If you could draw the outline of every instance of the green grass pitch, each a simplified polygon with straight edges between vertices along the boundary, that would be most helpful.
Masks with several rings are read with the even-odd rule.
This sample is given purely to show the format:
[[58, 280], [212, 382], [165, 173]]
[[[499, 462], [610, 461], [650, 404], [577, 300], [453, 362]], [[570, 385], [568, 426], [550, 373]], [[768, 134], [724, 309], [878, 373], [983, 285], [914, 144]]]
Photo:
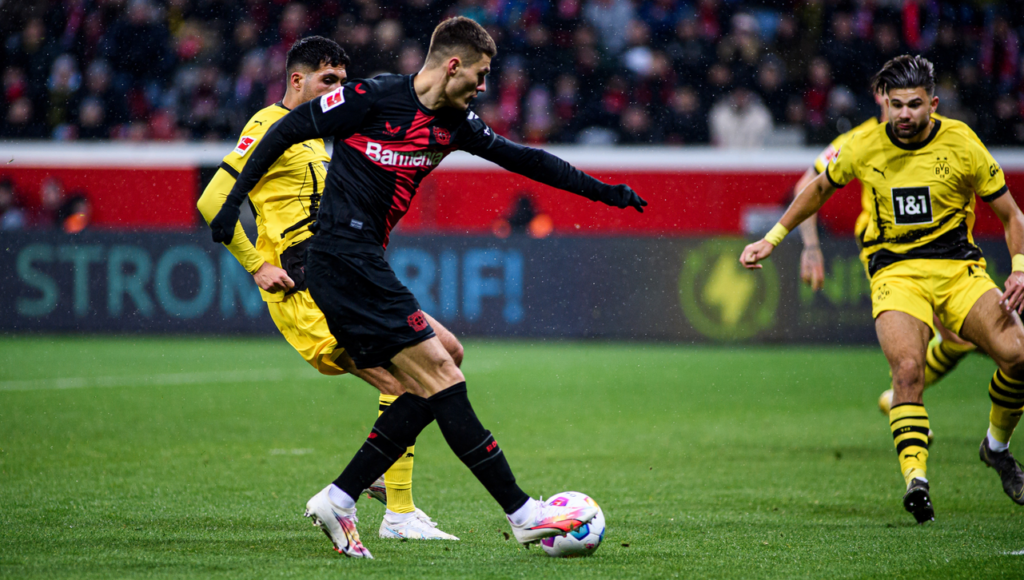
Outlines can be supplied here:
[[1024, 510], [1004, 496], [995, 473], [978, 462], [977, 449], [987, 425], [990, 360], [974, 355], [925, 397], [937, 438], [928, 464], [938, 522], [921, 528], [900, 507], [902, 484], [886, 420], [876, 410], [876, 398], [889, 379], [884, 360], [876, 348], [695, 347], [683, 345], [467, 341], [465, 368], [474, 408], [502, 445], [524, 489], [535, 496], [573, 488], [591, 494], [604, 508], [608, 523], [604, 544], [591, 559], [555, 560], [506, 538], [507, 526], [496, 504], [447, 448], [435, 425], [418, 440], [414, 479], [417, 504], [462, 542], [397, 542], [376, 538], [384, 507], [364, 498], [359, 502], [361, 534], [375, 561], [349, 560], [332, 551], [325, 537], [301, 517], [305, 501], [336, 476], [366, 435], [376, 415], [376, 393], [353, 377], [319, 377], [280, 339], [7, 337], [0, 340], [0, 576], [23, 578], [254, 578], [277, 577], [316, 578], [1024, 578]]

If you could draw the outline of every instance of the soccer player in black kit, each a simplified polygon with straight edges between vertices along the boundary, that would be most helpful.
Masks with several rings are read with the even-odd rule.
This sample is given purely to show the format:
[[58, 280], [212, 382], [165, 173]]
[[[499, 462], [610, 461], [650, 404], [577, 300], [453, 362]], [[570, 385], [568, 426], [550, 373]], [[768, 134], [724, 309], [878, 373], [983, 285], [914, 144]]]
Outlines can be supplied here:
[[542, 150], [517, 145], [494, 133], [467, 106], [476, 95], [486, 89], [485, 79], [497, 50], [492, 38], [473, 20], [459, 16], [440, 23], [434, 31], [425, 64], [416, 75], [382, 75], [372, 79], [354, 81], [298, 107], [275, 124], [254, 151], [211, 227], [215, 242], [232, 238], [242, 202], [274, 161], [292, 144], [333, 135], [335, 146], [317, 219], [319, 229], [306, 256], [307, 283], [312, 296], [325, 315], [331, 332], [359, 368], [392, 365], [412, 376], [424, 391], [401, 395], [377, 420], [370, 435], [340, 476], [307, 502], [307, 514], [328, 535], [337, 551], [350, 557], [372, 557], [360, 541], [355, 524], [355, 502], [360, 492], [387, 470], [430, 422], [436, 419], [446, 442], [502, 507], [519, 542], [526, 544], [573, 530], [593, 518], [597, 508], [569, 508], [546, 505], [522, 492], [500, 447], [476, 417], [468, 398], [465, 379], [426, 321], [414, 296], [398, 279], [384, 258], [390, 231], [407, 211], [420, 182], [452, 151], [461, 149], [533, 180], [620, 208], [633, 207], [640, 212], [648, 204], [626, 185], [608, 186]]

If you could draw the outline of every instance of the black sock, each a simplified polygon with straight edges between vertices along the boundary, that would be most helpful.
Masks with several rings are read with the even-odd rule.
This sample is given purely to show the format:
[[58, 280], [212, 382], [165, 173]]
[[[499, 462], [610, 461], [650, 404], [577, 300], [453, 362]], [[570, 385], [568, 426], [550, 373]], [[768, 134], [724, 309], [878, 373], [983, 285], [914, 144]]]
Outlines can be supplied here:
[[456, 455], [465, 463], [507, 514], [511, 514], [526, 503], [529, 498], [518, 486], [509, 464], [491, 433], [484, 428], [476, 416], [469, 401], [465, 382], [461, 382], [428, 398], [427, 402], [447, 443]]
[[434, 418], [426, 399], [407, 393], [397, 398], [378, 418], [366, 441], [334, 483], [356, 501], [360, 493], [388, 470], [415, 442], [417, 436]]

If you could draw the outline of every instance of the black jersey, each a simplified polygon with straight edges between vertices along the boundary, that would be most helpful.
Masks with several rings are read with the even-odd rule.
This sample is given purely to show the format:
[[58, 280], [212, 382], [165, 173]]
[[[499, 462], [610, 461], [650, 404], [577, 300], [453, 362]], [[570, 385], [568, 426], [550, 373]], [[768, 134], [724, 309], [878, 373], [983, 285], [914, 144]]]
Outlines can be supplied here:
[[386, 247], [390, 232], [407, 211], [421, 181], [451, 152], [459, 149], [492, 161], [502, 167], [545, 184], [608, 203], [611, 187], [587, 175], [560, 159], [541, 150], [516, 144], [496, 134], [473, 112], [447, 108], [432, 111], [424, 107], [415, 93], [412, 75], [382, 75], [373, 79], [352, 81], [332, 92], [299, 106], [274, 125], [254, 151], [233, 188], [232, 196], [245, 196], [276, 158], [292, 144], [318, 137], [334, 136], [334, 148], [318, 217], [321, 240], [332, 237], [374, 243]]

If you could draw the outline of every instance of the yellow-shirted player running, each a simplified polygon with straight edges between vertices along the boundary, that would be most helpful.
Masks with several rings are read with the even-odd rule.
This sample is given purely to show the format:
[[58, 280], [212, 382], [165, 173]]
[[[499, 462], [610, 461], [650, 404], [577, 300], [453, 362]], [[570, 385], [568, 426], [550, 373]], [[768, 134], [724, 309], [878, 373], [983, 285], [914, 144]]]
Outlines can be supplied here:
[[[1024, 216], [1008, 192], [1002, 170], [985, 148], [976, 141], [963, 123], [931, 117], [938, 105], [932, 63], [921, 57], [906, 55], [890, 60], [875, 77], [875, 86], [885, 93], [889, 122], [851, 137], [823, 172], [801, 192], [776, 226], [762, 240], [746, 246], [739, 259], [748, 270], [762, 267], [757, 263], [768, 257], [788, 232], [818, 210], [835, 191], [857, 177], [871, 194], [870, 218], [863, 239], [871, 282], [873, 312], [879, 341], [892, 369], [894, 396], [889, 420], [907, 489], [902, 503], [920, 524], [935, 519], [926, 474], [929, 420], [923, 401], [926, 348], [932, 333], [933, 314], [938, 316], [944, 325], [982, 348], [998, 365], [989, 385], [991, 405], [989, 428], [979, 450], [981, 460], [998, 472], [1005, 492], [1017, 503], [1024, 505], [1024, 474], [1007, 447], [1024, 408], [1024, 328], [1019, 313], [1024, 310]], [[987, 202], [1003, 223], [1013, 266], [1002, 294], [985, 272], [985, 261], [972, 236], [975, 194]]]
[[[933, 315], [933, 325], [938, 335], [929, 344], [926, 360], [925, 377], [925, 389], [936, 384], [957, 366], [960, 361], [977, 348], [943, 326], [938, 317]], [[874, 98], [879, 108], [879, 115], [868, 119], [859, 125], [835, 138], [816, 158], [812, 166], [806, 170], [794, 187], [794, 192], [800, 192], [823, 172], [845, 143], [858, 133], [874, 129], [889, 122], [884, 93], [875, 89]], [[824, 283], [824, 260], [820, 245], [817, 227], [816, 213], [800, 224], [799, 230], [803, 244], [800, 266], [801, 280], [815, 291], [821, 290]], [[860, 257], [869, 281], [868, 266], [868, 249], [864, 248], [863, 238], [870, 220], [873, 198], [871, 190], [862, 187], [861, 200], [861, 211], [855, 222], [854, 235], [860, 249]], [[878, 400], [879, 410], [888, 417], [892, 406], [893, 389], [889, 388], [882, 393]], [[933, 112], [932, 118], [945, 122], [946, 117]], [[980, 140], [974, 132], [967, 128], [974, 140], [981, 144]], [[929, 430], [929, 443], [934, 438]]]
[[[358, 369], [330, 333], [324, 316], [310, 296], [305, 284], [304, 261], [307, 242], [313, 235], [310, 226], [315, 220], [330, 158], [320, 138], [293, 145], [273, 165], [249, 196], [257, 222], [258, 234], [255, 248], [238, 223], [231, 243], [224, 244], [254, 279], [278, 329], [301, 356], [322, 374], [337, 375], [348, 372], [361, 378], [380, 390], [380, 413], [406, 390], [422, 390], [411, 377], [395, 369], [393, 374], [381, 368]], [[215, 217], [256, 145], [272, 125], [297, 106], [338, 88], [347, 77], [346, 68], [351, 62], [342, 48], [332, 40], [317, 36], [300, 39], [289, 51], [286, 59], [287, 89], [282, 101], [259, 111], [248, 121], [234, 150], [226, 156], [198, 202], [199, 209], [208, 222]], [[424, 512], [415, 507], [412, 497], [412, 474], [414, 447], [409, 447], [406, 453], [385, 475], [383, 485], [379, 481], [367, 492], [386, 503], [388, 508], [378, 534], [384, 538], [417, 539], [459, 539], [440, 530]], [[462, 348], [457, 339], [434, 319], [427, 316], [429, 322], [457, 364], [462, 362]]]

